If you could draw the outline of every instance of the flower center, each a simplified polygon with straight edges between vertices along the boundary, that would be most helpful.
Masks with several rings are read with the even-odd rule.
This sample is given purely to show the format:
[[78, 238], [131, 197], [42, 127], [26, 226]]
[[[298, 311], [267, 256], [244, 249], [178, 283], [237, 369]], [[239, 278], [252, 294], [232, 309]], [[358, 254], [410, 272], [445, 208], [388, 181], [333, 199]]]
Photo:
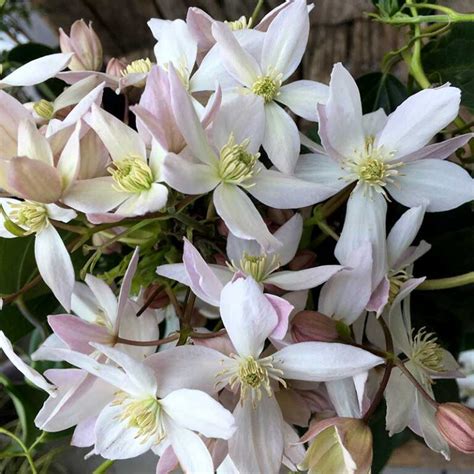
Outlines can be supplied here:
[[235, 31], [245, 29], [250, 29], [252, 26], [252, 18], [247, 19], [245, 16], [241, 16], [238, 20], [232, 21], [225, 21], [225, 23], [229, 26], [232, 31]]
[[251, 90], [255, 94], [262, 97], [265, 103], [272, 102], [279, 94], [279, 90], [281, 86], [282, 82], [282, 74], [272, 70], [267, 75], [258, 77], [252, 86]]
[[434, 333], [427, 333], [423, 327], [415, 336], [412, 343], [412, 352], [411, 359], [427, 370], [434, 372], [444, 372], [443, 361], [443, 351], [441, 347], [437, 342], [437, 338]]
[[149, 58], [145, 59], [140, 59], [132, 61], [126, 68], [121, 71], [122, 76], [127, 76], [128, 74], [143, 73], [149, 73], [152, 67], [152, 64]]
[[39, 100], [41, 101], [36, 102], [33, 106], [33, 108], [37, 115], [42, 118], [48, 120], [52, 119], [54, 115], [54, 104], [51, 102], [44, 99]]
[[412, 277], [412, 275], [409, 275], [404, 269], [389, 275], [389, 298], [388, 300], [391, 305], [400, 291], [402, 285]]
[[111, 174], [115, 182], [114, 188], [118, 191], [121, 191], [129, 193], [140, 193], [149, 190], [154, 182], [152, 172], [149, 166], [143, 160], [138, 157], [131, 156], [114, 163], [108, 170]]
[[122, 412], [118, 418], [122, 421], [126, 421], [128, 427], [137, 429], [136, 439], [140, 439], [141, 444], [145, 442], [152, 436], [156, 436], [156, 444], [163, 440], [166, 435], [162, 419], [162, 408], [159, 401], [153, 397], [142, 399], [133, 399], [123, 392], [119, 392], [111, 405], [124, 405]]
[[286, 382], [281, 378], [283, 371], [273, 368], [273, 356], [256, 360], [253, 356], [242, 357], [231, 353], [230, 357], [235, 360], [235, 365], [226, 368], [216, 375], [221, 381], [225, 379], [233, 390], [238, 385], [240, 385], [240, 400], [243, 401], [250, 395], [254, 408], [262, 396], [264, 390], [269, 398], [274, 394], [271, 385], [271, 378], [280, 383], [286, 388]]
[[260, 282], [264, 281], [267, 276], [278, 269], [280, 267], [279, 256], [274, 254], [270, 260], [267, 255], [263, 255], [255, 256], [244, 253], [244, 255], [237, 266], [233, 263], [227, 265], [232, 271], [237, 272], [240, 270], [248, 275], [253, 277], [255, 281]]
[[13, 223], [25, 229], [30, 233], [40, 232], [48, 223], [48, 213], [46, 208], [43, 204], [27, 201], [23, 201], [25, 202], [10, 204], [11, 210], [8, 216]]
[[236, 144], [233, 134], [231, 134], [227, 143], [222, 148], [220, 151], [220, 157], [218, 173], [223, 182], [233, 184], [242, 184], [244, 181], [253, 176], [256, 163], [258, 160], [260, 155], [259, 153], [253, 154], [248, 152], [247, 148], [250, 142], [249, 138], [245, 140], [240, 144]]

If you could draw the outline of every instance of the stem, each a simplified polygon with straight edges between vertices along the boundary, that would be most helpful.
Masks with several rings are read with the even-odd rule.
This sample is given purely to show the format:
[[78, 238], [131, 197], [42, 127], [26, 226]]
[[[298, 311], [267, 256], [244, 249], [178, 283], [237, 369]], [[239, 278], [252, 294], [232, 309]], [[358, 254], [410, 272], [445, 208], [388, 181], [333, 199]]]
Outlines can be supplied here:
[[[386, 387], [390, 378], [391, 373], [394, 366], [393, 358], [387, 358], [384, 374], [379, 387], [375, 395], [369, 408], [362, 418], [366, 423], [374, 413], [382, 400]], [[388, 353], [393, 353], [393, 340], [389, 330], [384, 320], [383, 320], [381, 316], [378, 320], [382, 327], [384, 333], [385, 339], [386, 349]]]
[[183, 314], [181, 306], [179, 304], [173, 291], [170, 287], [165, 287], [165, 291], [169, 298], [173, 306], [178, 317], [181, 319], [183, 318]]
[[124, 338], [118, 337], [116, 339], [117, 343], [120, 343], [128, 345], [137, 346], [157, 346], [171, 342], [175, 341], [179, 338], [179, 334], [173, 334], [161, 339], [146, 341], [142, 341], [132, 340]]
[[341, 206], [346, 202], [350, 195], [352, 191], [354, 186], [350, 185], [329, 199], [326, 203], [321, 206], [320, 211], [322, 216], [327, 219], [329, 217]]
[[50, 219], [49, 220], [54, 227], [70, 231], [71, 232], [79, 234], [86, 234], [88, 233], [88, 229], [78, 226], [69, 224], [54, 220]]
[[258, 0], [257, 4], [251, 16], [251, 26], [253, 27], [255, 25], [261, 9], [264, 3], [264, 0]]
[[22, 456], [26, 457], [27, 460], [31, 470], [31, 474], [37, 474], [37, 470], [36, 469], [32, 458], [26, 446], [22, 441], [22, 440], [15, 435], [9, 431], [5, 429], [0, 427], [0, 432], [13, 440], [20, 446], [24, 453], [21, 453]]
[[452, 277], [443, 278], [439, 279], [435, 279], [427, 280], [417, 287], [417, 290], [438, 290], [454, 288], [474, 283], [474, 271], [465, 274]]
[[143, 305], [136, 314], [137, 317], [141, 316], [143, 313], [150, 305], [158, 294], [163, 290], [163, 286], [158, 285], [152, 292]]
[[339, 236], [337, 234], [327, 223], [322, 221], [318, 221], [317, 224], [317, 225], [323, 232], [331, 237], [335, 240], [337, 241], [339, 240]]
[[[415, 12], [414, 16], [410, 17], [409, 16], [385, 18], [377, 16], [375, 19], [380, 22], [388, 24], [403, 26], [404, 25], [419, 25], [423, 23], [448, 23], [448, 24], [464, 22], [474, 22], [474, 13], [461, 13], [452, 11], [450, 14], [420, 15], [416, 15], [416, 7], [426, 7], [426, 5], [416, 5], [415, 7], [411, 7]], [[407, 0], [407, 4], [412, 3]]]
[[92, 474], [102, 474], [107, 472], [109, 468], [113, 465], [115, 461], [113, 460], [106, 460], [96, 469], [94, 470]]
[[399, 359], [395, 357], [394, 363], [410, 381], [417, 389], [422, 396], [437, 410], [438, 403], [428, 394], [424, 388], [412, 374], [405, 366], [403, 362]]

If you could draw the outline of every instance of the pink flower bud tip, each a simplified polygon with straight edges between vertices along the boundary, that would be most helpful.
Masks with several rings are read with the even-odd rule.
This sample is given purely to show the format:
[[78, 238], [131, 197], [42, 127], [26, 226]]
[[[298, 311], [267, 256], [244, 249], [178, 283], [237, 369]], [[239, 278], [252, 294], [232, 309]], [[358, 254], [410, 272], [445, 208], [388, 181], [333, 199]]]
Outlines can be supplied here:
[[455, 449], [464, 453], [470, 454], [474, 454], [474, 410], [466, 406], [459, 403], [452, 402], [440, 404], [436, 413], [436, 418], [439, 431], [450, 445]]

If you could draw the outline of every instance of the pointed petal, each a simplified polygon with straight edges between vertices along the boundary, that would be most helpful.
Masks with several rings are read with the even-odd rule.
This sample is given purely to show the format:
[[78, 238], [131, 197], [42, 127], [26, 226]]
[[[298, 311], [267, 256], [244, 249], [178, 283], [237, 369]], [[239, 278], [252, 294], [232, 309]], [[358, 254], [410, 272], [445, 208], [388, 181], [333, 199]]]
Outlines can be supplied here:
[[334, 188], [315, 183], [273, 170], [268, 170], [263, 168], [258, 173], [252, 180], [252, 185], [248, 190], [249, 193], [266, 205], [279, 209], [288, 209], [306, 207], [322, 201], [333, 195], [337, 192]]
[[283, 80], [286, 80], [296, 69], [300, 63], [308, 41], [309, 31], [309, 19], [307, 6], [305, 0], [296, 0], [278, 14], [271, 23], [266, 33], [262, 53], [262, 72], [267, 73], [273, 68], [279, 73], [283, 73]]
[[73, 55], [72, 53], [59, 53], [45, 56], [31, 61], [20, 67], [10, 74], [4, 77], [0, 82], [0, 89], [9, 86], [32, 86], [43, 82], [55, 76], [59, 72], [67, 66]]
[[[85, 281], [95, 298], [95, 304], [98, 304], [100, 308], [104, 311], [107, 318], [113, 326], [115, 321], [117, 312], [117, 299], [111, 288], [103, 280], [89, 274], [85, 276]], [[78, 288], [76, 284], [75, 294]]]
[[289, 319], [290, 315], [294, 309], [294, 307], [291, 303], [286, 300], [275, 295], [265, 294], [265, 296], [272, 306], [275, 311], [277, 315], [278, 321], [277, 325], [271, 333], [270, 337], [280, 340], [284, 338], [287, 333], [288, 329]]
[[264, 295], [259, 285], [249, 276], [247, 279], [240, 278], [226, 285], [222, 291], [220, 309], [223, 323], [234, 346], [240, 355], [258, 357], [263, 349], [265, 341], [278, 324], [278, 317], [271, 304]]
[[389, 300], [390, 292], [390, 282], [388, 278], [384, 277], [379, 284], [375, 289], [372, 294], [366, 306], [367, 311], [375, 312], [377, 317], [381, 315], [383, 310], [387, 304]]
[[303, 220], [300, 214], [296, 214], [292, 217], [275, 232], [274, 235], [282, 244], [277, 253], [280, 265], [283, 266], [289, 263], [294, 257], [297, 251], [301, 238], [303, 230]]
[[314, 122], [318, 121], [317, 103], [326, 103], [329, 95], [329, 86], [315, 81], [305, 80], [299, 80], [286, 85], [282, 86], [276, 99], [279, 102], [289, 107], [292, 112], [303, 118]]
[[283, 173], [292, 174], [298, 158], [300, 146], [299, 132], [293, 120], [285, 110], [273, 101], [265, 105], [266, 122], [265, 125], [265, 133], [263, 143], [263, 147], [267, 153], [272, 163]]
[[283, 370], [283, 378], [305, 381], [331, 381], [353, 376], [383, 363], [383, 359], [361, 349], [344, 344], [320, 342], [303, 342], [287, 346], [279, 351], [274, 356], [274, 367]]
[[230, 232], [227, 238], [227, 242], [226, 251], [229, 261], [235, 263], [233, 264], [239, 265], [239, 263], [245, 254], [253, 256], [258, 256], [263, 253], [262, 248], [257, 241], [244, 239], [237, 237], [232, 233]]
[[28, 120], [24, 120], [19, 124], [18, 131], [18, 156], [22, 156], [37, 160], [49, 165], [53, 167], [53, 154], [50, 146], [44, 135], [38, 131], [35, 124]]
[[403, 102], [388, 118], [386, 125], [376, 140], [377, 146], [382, 146], [388, 151], [394, 153], [394, 158], [402, 157], [418, 150], [428, 143], [435, 134], [452, 122], [458, 113], [460, 101], [460, 90], [454, 87], [443, 86], [435, 89], [425, 89], [413, 95]]
[[131, 287], [133, 278], [136, 272], [138, 264], [139, 258], [139, 247], [137, 246], [134, 251], [131, 258], [121, 284], [121, 286], [117, 302], [117, 317], [114, 323], [114, 330], [117, 335], [119, 332], [121, 320], [124, 316], [125, 307], [130, 294]]
[[60, 236], [56, 230], [52, 225], [47, 225], [43, 230], [36, 234], [35, 243], [35, 256], [39, 271], [43, 279], [64, 308], [69, 312], [71, 304], [71, 297], [74, 285], [74, 269], [68, 252]]
[[168, 188], [160, 183], [152, 183], [151, 187], [146, 191], [134, 194], [129, 194], [129, 196], [115, 211], [117, 215], [126, 216], [128, 217], [146, 215], [144, 214], [160, 211], [165, 207], [168, 199]]
[[379, 133], [385, 126], [388, 118], [383, 109], [383, 107], [373, 112], [363, 115], [362, 119], [365, 136], [377, 136]]
[[224, 221], [230, 231], [238, 237], [258, 241], [266, 251], [271, 251], [281, 247], [280, 243], [268, 230], [265, 223], [252, 202], [241, 189], [236, 186], [225, 184], [221, 184], [215, 189], [213, 197], [216, 210], [219, 215]]
[[308, 289], [316, 287], [327, 281], [343, 269], [344, 267], [337, 265], [327, 265], [296, 271], [284, 271], [276, 272], [266, 278], [265, 283], [273, 284], [279, 288], [289, 291], [295, 291]]
[[157, 267], [156, 272], [159, 275], [179, 282], [189, 287], [191, 283], [186, 270], [184, 264], [181, 263], [177, 264], [167, 264]]
[[450, 210], [474, 199], [474, 181], [467, 172], [460, 166], [451, 162], [432, 159], [424, 159], [424, 160], [407, 163], [395, 183], [388, 185], [387, 189], [394, 199], [406, 206], [411, 207], [426, 204], [426, 211], [433, 212]]

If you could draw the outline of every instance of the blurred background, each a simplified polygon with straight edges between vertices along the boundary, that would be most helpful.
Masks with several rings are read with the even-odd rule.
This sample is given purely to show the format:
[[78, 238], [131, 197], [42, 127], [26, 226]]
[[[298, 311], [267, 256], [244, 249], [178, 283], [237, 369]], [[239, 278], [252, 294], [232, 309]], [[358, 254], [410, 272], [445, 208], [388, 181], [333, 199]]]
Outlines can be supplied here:
[[[188, 6], [198, 6], [217, 19], [236, 19], [243, 15], [250, 16], [255, 6], [254, 0], [59, 0], [0, 1], [0, 7], [3, 2], [3, 14], [0, 18], [0, 62], [6, 64], [16, 61], [20, 63], [46, 53], [48, 48], [58, 48], [57, 31], [60, 26], [67, 31], [76, 18], [91, 21], [103, 44], [106, 60], [112, 57], [124, 57], [129, 60], [146, 57], [153, 58], [152, 49], [155, 41], [146, 25], [147, 20], [154, 17], [170, 19], [185, 18]], [[327, 82], [334, 62], [342, 61], [355, 77], [379, 70], [384, 53], [402, 46], [405, 41], [403, 30], [370, 21], [366, 13], [374, 10], [372, 0], [315, 0], [316, 8], [311, 16], [312, 26], [307, 51], [297, 76]], [[456, 474], [474, 472], [473, 461], [467, 456], [454, 452], [452, 462], [448, 463], [415, 439], [411, 439], [393, 452], [383, 474]], [[76, 449], [64, 451], [65, 472], [76, 473], [91, 472], [99, 463], [91, 459], [87, 465], [83, 464], [82, 456], [86, 453]], [[110, 469], [110, 473], [143, 472], [152, 472], [156, 458], [152, 457], [138, 468], [133, 460], [120, 463]], [[474, 0], [437, 1], [461, 12], [474, 11]], [[405, 81], [406, 71], [402, 63], [393, 69], [392, 73]], [[278, 5], [281, 0], [264, 0], [263, 13]], [[418, 305], [424, 305], [427, 301], [418, 301]]]

